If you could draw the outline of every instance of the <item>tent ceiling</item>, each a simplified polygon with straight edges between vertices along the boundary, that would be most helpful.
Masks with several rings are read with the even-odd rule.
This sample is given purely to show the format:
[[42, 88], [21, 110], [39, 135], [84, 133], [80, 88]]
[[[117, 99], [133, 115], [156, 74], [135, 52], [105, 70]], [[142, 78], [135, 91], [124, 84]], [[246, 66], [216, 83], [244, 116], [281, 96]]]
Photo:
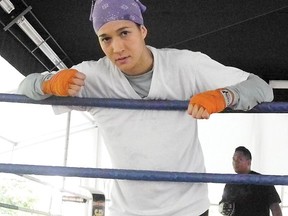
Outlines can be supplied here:
[[[147, 44], [160, 48], [165, 47], [173, 47], [204, 52], [214, 59], [226, 65], [234, 66], [258, 75], [267, 81], [272, 80], [288, 80], [288, 42], [287, 38], [288, 32], [288, 0], [236, 0], [232, 1], [216, 0], [141, 0], [148, 8], [144, 16], [148, 32]], [[68, 57], [64, 61], [68, 67], [86, 60], [96, 60], [103, 56], [89, 19], [91, 0], [24, 0], [10, 0], [15, 6], [15, 10], [10, 16], [0, 9], [0, 20], [4, 28], [18, 15], [30, 6], [32, 10], [24, 16], [45, 39], [49, 36], [36, 21], [35, 16], [52, 37], [47, 39], [47, 43], [54, 47], [61, 59], [66, 53]], [[45, 70], [45, 68], [27, 49], [33, 50], [33, 44], [24, 37], [18, 26], [14, 24], [8, 31], [0, 30], [0, 54], [24, 75]], [[281, 91], [275, 90], [276, 100], [288, 100], [288, 96]], [[12, 32], [24, 41], [28, 49], [11, 35]], [[56, 41], [62, 50], [57, 47]], [[33, 53], [38, 56], [37, 50]], [[48, 61], [43, 58], [42, 62]], [[38, 58], [42, 59], [41, 54]]]

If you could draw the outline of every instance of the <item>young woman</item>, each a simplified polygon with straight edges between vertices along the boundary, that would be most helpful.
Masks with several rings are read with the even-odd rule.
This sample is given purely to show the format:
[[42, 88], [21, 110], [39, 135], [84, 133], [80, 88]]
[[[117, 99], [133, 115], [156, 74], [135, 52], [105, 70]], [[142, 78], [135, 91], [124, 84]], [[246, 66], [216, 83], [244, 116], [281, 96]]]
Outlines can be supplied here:
[[[97, 0], [91, 14], [94, 29], [102, 49], [106, 56], [96, 61], [87, 61], [74, 66], [70, 69], [48, 74], [32, 74], [26, 77], [19, 87], [19, 92], [37, 100], [46, 98], [52, 95], [63, 96], [73, 96], [91, 98], [103, 98], [165, 100], [190, 100], [187, 112], [177, 111], [133, 110], [109, 109], [93, 107], [84, 107], [80, 108], [90, 112], [97, 122], [112, 160], [113, 168], [147, 170], [189, 172], [204, 173], [205, 168], [203, 155], [197, 132], [197, 119], [207, 119], [213, 113], [219, 112], [227, 108], [247, 110], [264, 101], [271, 101], [273, 97], [272, 89], [261, 79], [257, 76], [232, 67], [227, 67], [213, 60], [204, 54], [187, 50], [167, 49], [157, 49], [145, 44], [147, 32], [142, 15], [146, 8], [139, 0]], [[112, 216], [191, 216], [208, 215], [209, 204], [207, 186], [203, 183], [185, 183], [130, 181], [115, 180], [112, 188], [111, 207], [107, 213]], [[56, 113], [63, 112], [63, 108], [55, 107]]]

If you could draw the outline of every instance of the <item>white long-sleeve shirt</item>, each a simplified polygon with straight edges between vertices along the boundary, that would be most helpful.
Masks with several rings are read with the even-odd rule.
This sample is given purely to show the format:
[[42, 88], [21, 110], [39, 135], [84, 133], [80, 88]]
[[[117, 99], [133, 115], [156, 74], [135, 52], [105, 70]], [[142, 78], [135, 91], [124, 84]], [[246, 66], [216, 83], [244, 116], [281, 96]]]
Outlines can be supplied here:
[[[205, 168], [203, 154], [198, 138], [197, 121], [183, 111], [136, 110], [89, 107], [84, 108], [95, 117], [103, 137], [112, 161], [113, 168], [126, 169], [190, 172], [205, 173]], [[143, 99], [156, 100], [189, 100], [192, 95], [205, 91], [230, 86], [233, 91], [239, 93], [239, 101], [234, 108], [241, 109], [250, 109], [258, 103], [273, 100], [272, 90], [260, 79], [256, 79], [257, 86], [248, 83], [247, 90], [241, 83], [249, 78], [249, 73], [236, 68], [224, 66], [201, 53], [186, 50], [166, 49], [157, 49], [149, 47], [153, 54], [154, 60], [153, 75], [147, 97]], [[203, 183], [144, 182], [139, 181], [115, 180], [112, 188], [110, 216], [198, 216], [209, 208], [207, 185]], [[97, 61], [87, 61], [72, 67], [87, 75], [85, 84], [78, 97], [95, 98], [141, 99], [122, 72], [105, 57]], [[42, 99], [46, 98], [41, 89], [41, 84], [46, 76], [33, 74], [25, 79], [19, 88], [20, 92], [35, 99]], [[68, 109], [56, 106], [54, 110], [58, 113]], [[240, 97], [250, 91], [255, 92], [244, 98]]]

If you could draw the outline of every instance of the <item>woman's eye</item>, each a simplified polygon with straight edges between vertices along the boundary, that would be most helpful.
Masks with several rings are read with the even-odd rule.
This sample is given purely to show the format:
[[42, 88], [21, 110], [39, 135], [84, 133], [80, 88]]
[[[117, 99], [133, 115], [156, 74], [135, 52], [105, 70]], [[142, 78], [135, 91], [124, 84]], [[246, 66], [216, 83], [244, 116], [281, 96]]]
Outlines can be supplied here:
[[102, 38], [101, 41], [105, 43], [109, 42], [110, 38], [106, 37], [104, 38]]
[[129, 32], [128, 31], [124, 31], [120, 33], [122, 34], [120, 35], [124, 36], [128, 35]]

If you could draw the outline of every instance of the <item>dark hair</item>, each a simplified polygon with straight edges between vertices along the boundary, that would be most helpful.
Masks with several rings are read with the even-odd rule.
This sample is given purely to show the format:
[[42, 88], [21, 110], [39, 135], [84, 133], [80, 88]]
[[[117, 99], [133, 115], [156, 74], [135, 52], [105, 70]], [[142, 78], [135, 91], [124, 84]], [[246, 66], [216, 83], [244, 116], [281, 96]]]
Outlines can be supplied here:
[[252, 156], [250, 151], [245, 147], [244, 146], [240, 146], [236, 148], [235, 151], [236, 152], [240, 151], [241, 152], [243, 153], [246, 158], [252, 160]]

